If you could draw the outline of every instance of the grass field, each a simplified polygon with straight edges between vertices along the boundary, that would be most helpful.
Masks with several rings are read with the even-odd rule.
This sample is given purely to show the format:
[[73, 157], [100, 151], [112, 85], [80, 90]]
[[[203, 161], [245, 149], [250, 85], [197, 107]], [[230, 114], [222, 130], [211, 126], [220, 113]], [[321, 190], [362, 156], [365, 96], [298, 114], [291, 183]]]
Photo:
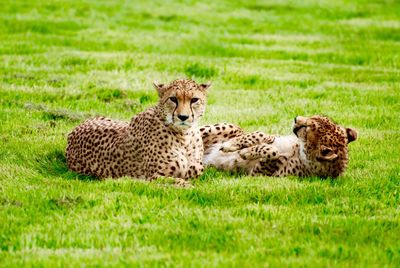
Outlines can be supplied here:
[[[394, 1], [189, 1], [24, 1], [1, 0], [0, 8], [0, 267], [30, 267], [81, 266], [257, 266], [355, 266], [394, 267], [400, 264], [400, 1]], [[167, 178], [150, 183], [129, 179], [99, 181], [68, 171], [65, 162], [66, 135], [85, 118], [95, 115], [104, 115], [117, 119], [128, 120], [135, 114], [156, 103], [157, 97], [151, 81], [165, 82], [189, 76], [199, 82], [213, 81], [208, 108], [203, 123], [233, 122], [250, 131], [258, 129], [273, 134], [289, 134], [294, 115], [326, 114], [344, 126], [357, 128], [360, 138], [350, 145], [350, 165], [345, 175], [335, 180], [288, 178], [249, 177], [224, 173], [210, 168], [194, 184], [194, 189], [178, 189]]]

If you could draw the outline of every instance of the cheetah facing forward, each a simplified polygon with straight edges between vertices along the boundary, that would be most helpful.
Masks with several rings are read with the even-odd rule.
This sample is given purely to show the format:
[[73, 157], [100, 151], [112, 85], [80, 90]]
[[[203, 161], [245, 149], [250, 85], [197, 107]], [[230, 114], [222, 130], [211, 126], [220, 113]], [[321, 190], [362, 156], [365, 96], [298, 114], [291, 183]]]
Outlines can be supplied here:
[[206, 92], [210, 84], [197, 84], [191, 80], [176, 80], [168, 85], [154, 84], [159, 94], [159, 104], [133, 117], [130, 123], [111, 120], [103, 117], [99, 117], [87, 120], [73, 130], [68, 136], [68, 144], [66, 152], [67, 163], [70, 169], [82, 174], [92, 175], [100, 178], [128, 176], [136, 178], [145, 178], [151, 180], [161, 176], [169, 176], [182, 179], [194, 178], [200, 175], [203, 170], [202, 158], [203, 154], [203, 145], [200, 133], [196, 126], [198, 121], [202, 116], [205, 110], [206, 100]]
[[[357, 139], [357, 133], [354, 129], [341, 127], [324, 116], [313, 116], [309, 118], [298, 116], [295, 120], [293, 131], [295, 135], [276, 137], [257, 132], [246, 134], [238, 127], [232, 126], [228, 129], [226, 124], [219, 124], [212, 126], [205, 126], [200, 128], [204, 143], [204, 163], [224, 170], [233, 171], [241, 169], [252, 175], [283, 176], [291, 175], [304, 176], [336, 177], [343, 173], [348, 164], [348, 143]], [[216, 128], [223, 129], [225, 131], [216, 131]]]

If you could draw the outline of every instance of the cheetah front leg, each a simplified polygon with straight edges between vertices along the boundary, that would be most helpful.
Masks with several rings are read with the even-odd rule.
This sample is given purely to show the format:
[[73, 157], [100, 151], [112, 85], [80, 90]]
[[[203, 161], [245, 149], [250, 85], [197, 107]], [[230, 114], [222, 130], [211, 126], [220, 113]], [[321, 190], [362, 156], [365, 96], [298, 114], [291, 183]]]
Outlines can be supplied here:
[[194, 163], [190, 166], [188, 171], [185, 177], [186, 180], [196, 178], [202, 175], [203, 171], [204, 171], [204, 167], [202, 162], [198, 162]]
[[153, 181], [163, 177], [165, 178], [169, 178], [173, 180], [173, 185], [180, 188], [192, 188], [193, 186], [190, 181], [186, 178], [183, 178], [175, 177], [172, 175], [167, 173], [155, 171], [146, 175], [145, 180], [149, 181]]
[[275, 138], [274, 136], [268, 135], [260, 131], [255, 131], [257, 132], [254, 132], [239, 136], [229, 140], [229, 141], [223, 143], [221, 150], [225, 152], [232, 152], [240, 150], [244, 148], [248, 148], [257, 145], [271, 144], [274, 142]]
[[246, 148], [239, 150], [239, 155], [245, 160], [253, 160], [258, 159], [271, 160], [275, 160], [279, 158], [279, 153], [278, 149], [274, 146], [270, 144], [260, 144], [262, 145], [257, 145]]
[[286, 156], [280, 154], [278, 150], [274, 145], [268, 144], [263, 144], [254, 146], [237, 151], [239, 156], [242, 158], [242, 163], [246, 163], [244, 165], [252, 168], [248, 169], [249, 175], [256, 176], [262, 175], [265, 176], [274, 176], [279, 170], [286, 158]]
[[204, 147], [205, 152], [206, 151], [215, 144], [220, 143], [222, 143], [238, 136], [243, 135], [243, 130], [239, 127], [235, 125], [231, 124], [223, 123], [218, 123], [220, 124], [210, 125], [206, 125], [199, 128], [202, 139]]

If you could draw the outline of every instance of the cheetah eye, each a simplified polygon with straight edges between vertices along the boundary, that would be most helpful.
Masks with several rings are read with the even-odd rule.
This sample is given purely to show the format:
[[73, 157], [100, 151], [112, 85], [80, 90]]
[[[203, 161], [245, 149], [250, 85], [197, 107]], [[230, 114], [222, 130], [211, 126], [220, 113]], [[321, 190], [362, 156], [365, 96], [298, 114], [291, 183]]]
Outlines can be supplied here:
[[199, 101], [199, 98], [192, 98], [191, 100], [191, 104], [195, 103]]
[[176, 104], [178, 103], [178, 101], [176, 97], [170, 97], [169, 99]]
[[331, 151], [331, 149], [327, 148], [326, 148], [322, 150], [321, 153], [323, 156], [327, 156]]

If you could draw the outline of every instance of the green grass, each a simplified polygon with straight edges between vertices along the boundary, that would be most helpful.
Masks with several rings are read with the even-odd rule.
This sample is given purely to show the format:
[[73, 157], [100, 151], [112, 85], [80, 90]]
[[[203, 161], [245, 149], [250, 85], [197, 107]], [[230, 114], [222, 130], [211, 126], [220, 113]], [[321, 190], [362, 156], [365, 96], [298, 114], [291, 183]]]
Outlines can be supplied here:
[[[395, 267], [400, 265], [400, 4], [395, 1], [168, 1], [26, 1], [2, 0], [0, 9], [0, 266], [151, 266], [345, 266]], [[229, 122], [239, 124], [249, 131], [262, 130], [268, 133], [288, 134], [295, 115], [325, 114], [345, 126], [357, 128], [360, 138], [350, 145], [350, 165], [345, 175], [335, 180], [253, 177], [224, 173], [210, 168], [194, 183], [194, 189], [179, 189], [166, 179], [150, 183], [128, 179], [99, 181], [68, 171], [65, 162], [66, 135], [85, 118], [96, 115], [128, 120], [135, 114], [156, 103], [157, 98], [151, 81], [165, 82], [189, 76], [200, 82], [213, 81], [204, 123]]]

